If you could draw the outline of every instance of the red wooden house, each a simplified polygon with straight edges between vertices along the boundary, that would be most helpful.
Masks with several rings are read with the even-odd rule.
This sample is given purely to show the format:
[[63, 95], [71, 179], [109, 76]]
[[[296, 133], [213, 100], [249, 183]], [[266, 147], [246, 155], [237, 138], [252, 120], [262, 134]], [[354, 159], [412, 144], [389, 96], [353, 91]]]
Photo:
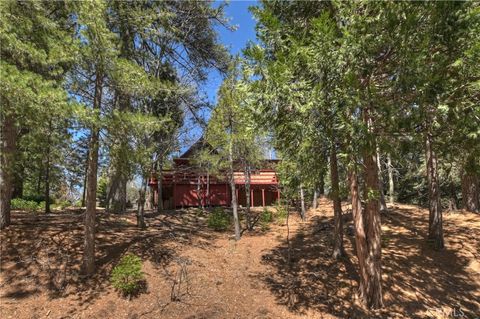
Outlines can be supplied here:
[[[173, 160], [174, 164], [172, 169], [162, 170], [162, 180], [161, 187], [163, 207], [169, 209], [202, 205], [221, 206], [231, 206], [231, 189], [226, 176], [210, 176], [204, 171], [195, 166], [192, 160], [194, 154], [200, 147], [201, 141], [199, 141], [181, 156]], [[263, 160], [260, 168], [251, 173], [251, 183], [250, 197], [252, 206], [268, 206], [274, 204], [280, 197], [280, 191], [278, 187], [278, 180], [275, 168], [279, 160]], [[239, 170], [234, 173], [237, 196], [239, 205], [246, 206], [245, 180], [243, 171]], [[158, 180], [153, 176], [149, 181], [149, 185], [153, 191], [155, 206], [158, 202]]]

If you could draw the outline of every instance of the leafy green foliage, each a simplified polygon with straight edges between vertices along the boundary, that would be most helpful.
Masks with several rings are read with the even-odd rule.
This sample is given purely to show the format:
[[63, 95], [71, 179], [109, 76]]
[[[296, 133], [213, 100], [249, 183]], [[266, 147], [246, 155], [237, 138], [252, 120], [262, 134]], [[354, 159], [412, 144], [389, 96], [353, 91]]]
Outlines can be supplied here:
[[137, 256], [132, 254], [128, 254], [123, 256], [118, 265], [113, 268], [111, 275], [111, 282], [114, 288], [121, 292], [124, 296], [131, 295], [138, 291], [141, 287], [142, 282], [144, 279], [144, 275], [141, 269], [142, 267], [142, 260]]
[[230, 214], [220, 207], [215, 207], [212, 211], [208, 216], [207, 223], [208, 227], [213, 229], [217, 231], [224, 231], [228, 229], [231, 223], [231, 219]]
[[32, 200], [28, 200], [20, 198], [13, 198], [11, 202], [11, 208], [13, 209], [22, 210], [30, 212], [37, 212], [43, 210], [45, 207], [45, 201], [37, 202]]
[[285, 205], [281, 204], [277, 204], [275, 207], [275, 212], [274, 217], [277, 223], [282, 224], [284, 223], [288, 216], [288, 209]]
[[265, 231], [269, 229], [269, 225], [273, 220], [273, 216], [272, 212], [265, 208], [264, 208], [259, 218], [260, 226], [263, 231]]

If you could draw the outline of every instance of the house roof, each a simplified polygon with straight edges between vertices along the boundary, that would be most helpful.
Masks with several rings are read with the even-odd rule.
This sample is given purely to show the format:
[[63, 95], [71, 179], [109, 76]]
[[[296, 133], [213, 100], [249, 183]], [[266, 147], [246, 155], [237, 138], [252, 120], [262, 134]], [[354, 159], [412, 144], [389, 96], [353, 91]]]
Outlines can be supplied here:
[[190, 158], [194, 156], [197, 152], [204, 148], [207, 144], [207, 143], [202, 135], [189, 149], [182, 154], [179, 158]]

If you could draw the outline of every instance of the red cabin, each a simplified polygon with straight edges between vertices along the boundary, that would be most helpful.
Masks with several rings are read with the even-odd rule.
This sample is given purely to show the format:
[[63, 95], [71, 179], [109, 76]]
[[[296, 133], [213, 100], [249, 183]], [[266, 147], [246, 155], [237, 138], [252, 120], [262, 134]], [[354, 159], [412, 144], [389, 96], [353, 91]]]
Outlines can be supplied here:
[[[162, 179], [161, 188], [163, 207], [167, 209], [172, 209], [181, 207], [200, 206], [230, 206], [231, 202], [231, 189], [226, 175], [222, 176], [211, 176], [194, 165], [191, 160], [195, 152], [203, 142], [199, 141], [180, 157], [174, 159], [174, 165], [172, 169], [162, 170]], [[268, 206], [274, 204], [280, 197], [280, 191], [278, 187], [278, 180], [275, 168], [279, 160], [264, 160], [260, 168], [251, 172], [251, 183], [250, 197], [252, 207], [259, 206]], [[246, 206], [245, 178], [243, 171], [239, 170], [234, 173], [237, 196], [239, 205]], [[154, 195], [154, 202], [156, 206], [158, 202], [158, 182], [156, 177], [151, 177], [149, 183]]]

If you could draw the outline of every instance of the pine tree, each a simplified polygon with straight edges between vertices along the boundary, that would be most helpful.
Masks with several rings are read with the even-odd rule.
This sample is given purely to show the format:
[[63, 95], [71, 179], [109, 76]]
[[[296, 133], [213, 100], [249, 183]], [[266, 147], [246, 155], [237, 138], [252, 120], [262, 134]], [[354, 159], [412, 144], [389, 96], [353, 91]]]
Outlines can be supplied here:
[[[1, 19], [0, 28], [1, 54], [2, 58], [0, 71], [2, 80], [1, 97], [2, 110], [1, 114], [2, 130], [1, 140], [0, 203], [0, 228], [7, 227], [10, 223], [10, 202], [13, 188], [12, 184], [15, 176], [15, 166], [14, 161], [17, 155], [18, 149], [19, 129], [34, 125], [37, 114], [48, 113], [52, 115], [62, 113], [68, 107], [67, 94], [62, 86], [63, 76], [71, 65], [76, 46], [73, 40], [73, 31], [70, 15], [70, 3], [56, 2], [23, 2], [5, 1], [0, 4], [0, 11]], [[31, 29], [35, 29], [35, 36], [31, 37]]]

